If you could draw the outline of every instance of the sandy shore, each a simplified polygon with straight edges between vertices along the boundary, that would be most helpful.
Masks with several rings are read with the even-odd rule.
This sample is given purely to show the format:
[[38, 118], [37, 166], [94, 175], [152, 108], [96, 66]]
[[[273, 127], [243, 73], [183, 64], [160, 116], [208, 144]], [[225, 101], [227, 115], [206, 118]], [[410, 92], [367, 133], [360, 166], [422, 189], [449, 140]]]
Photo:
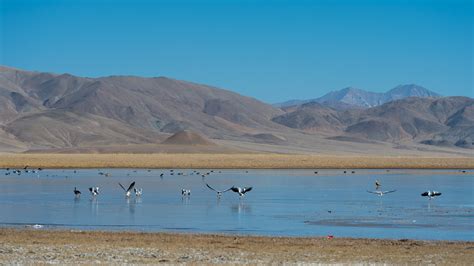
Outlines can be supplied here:
[[202, 264], [250, 264], [287, 263], [291, 264], [304, 263], [368, 263], [423, 264], [470, 265], [474, 260], [474, 242], [418, 241], [406, 240], [345, 239], [341, 238], [327, 239], [322, 237], [316, 238], [300, 238], [200, 235], [187, 234], [114, 232], [72, 231], [21, 230], [0, 228], [0, 264], [28, 264], [51, 263], [61, 264], [124, 263], [164, 263], [175, 264], [179, 263]]
[[345, 156], [304, 155], [270, 154], [11, 154], [0, 154], [0, 168], [11, 167], [23, 167], [27, 164], [31, 167], [56, 168], [218, 168], [225, 169], [229, 168], [254, 169], [331, 169], [379, 169], [394, 168], [417, 169], [474, 169], [474, 157], [419, 157]]

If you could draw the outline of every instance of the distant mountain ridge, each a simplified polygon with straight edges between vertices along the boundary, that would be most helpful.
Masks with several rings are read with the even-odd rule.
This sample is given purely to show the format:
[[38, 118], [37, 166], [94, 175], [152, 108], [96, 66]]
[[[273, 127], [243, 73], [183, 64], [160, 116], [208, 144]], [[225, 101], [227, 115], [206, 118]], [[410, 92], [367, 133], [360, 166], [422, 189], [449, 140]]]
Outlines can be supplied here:
[[439, 97], [442, 96], [421, 86], [413, 84], [406, 85], [400, 85], [384, 93], [371, 92], [356, 88], [349, 87], [336, 91], [330, 92], [319, 98], [306, 100], [291, 100], [281, 103], [276, 104], [273, 106], [283, 108], [299, 105], [312, 102], [315, 102], [338, 109], [359, 108], [366, 108], [375, 107], [391, 101], [412, 97], [428, 98], [429, 97]]
[[353, 88], [348, 88], [325, 95], [320, 103], [316, 101], [284, 108], [278, 108], [255, 99], [210, 86], [163, 77], [112, 76], [95, 78], [80, 77], [71, 75], [26, 71], [0, 66], [0, 152], [47, 151], [74, 152], [80, 151], [115, 152], [187, 152], [191, 150], [202, 152], [229, 152], [240, 151], [312, 153], [321, 151], [341, 153], [372, 154], [388, 151], [392, 153], [405, 154], [412, 151], [461, 153], [470, 155], [469, 150], [474, 148], [474, 99], [466, 97], [442, 97], [419, 86], [413, 85], [399, 86], [383, 94], [368, 92]]
[[275, 117], [273, 121], [291, 128], [303, 130], [309, 132], [331, 132], [331, 139], [361, 141], [379, 141], [395, 143], [410, 141], [424, 144], [440, 146], [455, 146], [465, 148], [474, 148], [474, 98], [459, 97], [427, 98], [412, 97], [391, 101], [379, 106], [366, 109], [337, 110], [315, 102], [303, 104], [290, 110], [285, 114]]

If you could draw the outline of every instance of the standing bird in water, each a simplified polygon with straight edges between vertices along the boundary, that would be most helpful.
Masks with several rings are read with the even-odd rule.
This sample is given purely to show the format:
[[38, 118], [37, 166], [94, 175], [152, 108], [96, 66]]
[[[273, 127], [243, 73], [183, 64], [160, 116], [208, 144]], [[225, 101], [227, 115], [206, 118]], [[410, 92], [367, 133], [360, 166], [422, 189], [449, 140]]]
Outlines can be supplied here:
[[234, 192], [238, 193], [240, 197], [243, 197], [245, 193], [246, 193], [252, 190], [252, 187], [243, 187], [245, 188], [237, 187], [234, 186], [230, 189]]
[[187, 189], [182, 189], [181, 191], [182, 197], [190, 197], [191, 193], [191, 190]]
[[142, 194], [142, 188], [136, 189], [138, 188], [134, 188], [134, 190], [136, 197], [140, 197]]
[[375, 189], [378, 190], [381, 186], [381, 184], [379, 180], [376, 180], [375, 183]]
[[421, 194], [421, 196], [426, 197], [427, 197], [431, 200], [433, 198], [437, 196], [441, 196], [442, 194], [441, 192], [433, 191], [429, 191], [431, 190], [427, 191]]
[[99, 187], [90, 187], [89, 190], [92, 196], [94, 196], [94, 197], [98, 195], [99, 193]]
[[126, 198], [129, 198], [131, 194], [131, 192], [133, 189], [135, 185], [135, 181], [133, 182], [129, 185], [128, 189], [124, 189], [126, 188], [120, 183], [118, 183], [122, 189], [126, 192], [125, 194]]
[[80, 191], [75, 188], [77, 187], [74, 187], [74, 191], [73, 191], [75, 195], [76, 198], [80, 197], [81, 193]]

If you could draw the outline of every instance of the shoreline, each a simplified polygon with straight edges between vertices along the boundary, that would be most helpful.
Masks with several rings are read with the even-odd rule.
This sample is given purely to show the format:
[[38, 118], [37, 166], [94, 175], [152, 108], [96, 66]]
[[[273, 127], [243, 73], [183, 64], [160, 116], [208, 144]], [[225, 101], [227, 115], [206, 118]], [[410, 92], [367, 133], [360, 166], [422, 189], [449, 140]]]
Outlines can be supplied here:
[[252, 264], [285, 263], [295, 264], [302, 263], [387, 263], [404, 264], [408, 263], [439, 264], [470, 264], [474, 259], [474, 241], [430, 241], [399, 239], [401, 240], [354, 238], [298, 237], [278, 237], [211, 234], [126, 232], [28, 229], [0, 228], [0, 263], [18, 264], [58, 263], [63, 264], [94, 263], [166, 263], [170, 264], [183, 263], [208, 264]]
[[126, 154], [122, 153], [114, 154], [24, 154], [0, 153], [0, 168], [22, 168], [27, 165], [32, 168], [55, 168], [59, 169], [76, 168], [139, 168], [162, 169], [243, 169], [474, 169], [474, 157], [411, 157], [371, 156], [354, 156], [277, 154]]

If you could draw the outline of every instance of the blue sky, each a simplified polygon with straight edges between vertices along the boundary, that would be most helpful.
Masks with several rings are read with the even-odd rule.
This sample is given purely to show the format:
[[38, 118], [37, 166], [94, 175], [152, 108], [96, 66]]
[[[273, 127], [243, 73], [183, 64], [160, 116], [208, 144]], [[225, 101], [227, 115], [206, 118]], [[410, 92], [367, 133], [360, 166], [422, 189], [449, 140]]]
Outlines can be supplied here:
[[474, 97], [473, 72], [473, 26], [474, 22], [473, 1], [444, 0], [350, 1], [224, 1], [179, 1], [100, 1], [0, 0], [0, 64], [30, 70], [44, 71], [93, 77], [112, 75], [166, 76], [221, 87], [271, 103], [297, 98], [316, 98], [329, 91], [351, 86], [374, 91], [385, 91], [400, 84], [417, 83], [444, 95], [462, 95]]

